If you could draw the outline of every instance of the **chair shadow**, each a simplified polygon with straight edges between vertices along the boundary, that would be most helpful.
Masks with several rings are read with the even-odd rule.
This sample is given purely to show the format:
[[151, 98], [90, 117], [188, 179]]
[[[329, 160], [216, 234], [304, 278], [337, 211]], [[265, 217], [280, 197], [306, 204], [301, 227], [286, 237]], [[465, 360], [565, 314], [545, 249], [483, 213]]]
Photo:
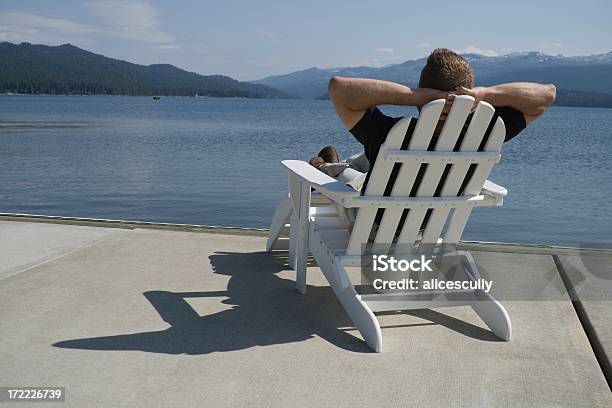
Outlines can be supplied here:
[[492, 342], [504, 342], [504, 341], [488, 330], [484, 328], [439, 312], [431, 309], [416, 309], [414, 310], [396, 312], [390, 312], [391, 314], [396, 313], [400, 313], [420, 318], [424, 320], [428, 320], [430, 323], [415, 324], [407, 325], [399, 325], [393, 327], [396, 327], [434, 325], [439, 325], [471, 338], [478, 340]]
[[[272, 255], [265, 252], [242, 253], [232, 252], [217, 252], [209, 257], [214, 273], [231, 276], [226, 291], [204, 291], [188, 292], [148, 291], [143, 294], [156, 310], [162, 319], [171, 326], [165, 330], [59, 341], [52, 346], [63, 348], [95, 350], [135, 350], [157, 353], [194, 355], [245, 349], [252, 347], [299, 342], [318, 336], [343, 349], [358, 352], [371, 352], [369, 348], [355, 336], [339, 328], [353, 325], [339, 303], [330, 287], [309, 286], [307, 296], [302, 295], [295, 290], [295, 281], [278, 277], [279, 272], [287, 270], [286, 256]], [[222, 303], [232, 305], [229, 309], [203, 316], [198, 315], [186, 300], [187, 298], [228, 297]]]
[[[142, 293], [170, 327], [165, 330], [59, 341], [52, 345], [61, 348], [96, 350], [128, 350], [158, 353], [195, 355], [246, 349], [251, 347], [300, 342], [318, 336], [336, 346], [350, 351], [367, 353], [372, 352], [365, 343], [350, 333], [346, 328], [353, 325], [330, 287], [309, 286], [307, 296], [297, 293], [294, 280], [281, 278], [277, 273], [287, 270], [286, 257], [262, 252], [243, 253], [233, 252], [217, 252], [209, 257], [214, 273], [231, 276], [226, 291], [206, 291], [186, 292], [150, 291]], [[406, 313], [431, 321], [427, 324], [440, 324], [474, 338], [491, 341], [496, 338], [493, 334], [479, 327], [430, 310], [415, 310]], [[228, 310], [201, 316], [190, 306], [186, 298], [228, 297], [221, 303], [232, 306]]]

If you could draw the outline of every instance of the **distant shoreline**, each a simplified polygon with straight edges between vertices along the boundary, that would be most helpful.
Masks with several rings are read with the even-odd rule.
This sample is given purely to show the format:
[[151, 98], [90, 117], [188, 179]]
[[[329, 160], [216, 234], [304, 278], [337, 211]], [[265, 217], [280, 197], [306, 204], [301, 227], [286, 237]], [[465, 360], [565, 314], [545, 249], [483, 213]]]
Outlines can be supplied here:
[[[255, 98], [233, 96], [224, 97], [216, 96], [194, 96], [172, 95], [125, 95], [103, 94], [29, 94], [7, 93], [0, 93], [0, 96], [29, 97], [114, 97], [137, 98], [144, 98], [153, 99], [153, 96], [158, 96], [162, 99], [168, 98], [179, 99], [197, 99], [220, 100], [277, 100], [281, 99], [286, 100], [289, 98]], [[558, 101], [552, 106], [556, 107], [573, 108], [587, 108], [608, 109], [612, 109], [612, 104], [602, 106], [570, 104], [558, 103]], [[290, 98], [292, 100], [329, 102], [329, 98]]]
[[154, 97], [165, 98], [176, 98], [199, 99], [238, 99], [242, 100], [259, 99], [288, 99], [286, 98], [254, 98], [235, 96], [229, 96], [225, 97], [219, 96], [196, 96], [174, 95], [150, 95], [106, 94], [30, 94], [7, 93], [0, 93], [0, 96], [6, 96], [29, 97], [35, 96], [54, 97], [60, 96], [63, 97], [121, 97], [144, 98], [154, 99]]

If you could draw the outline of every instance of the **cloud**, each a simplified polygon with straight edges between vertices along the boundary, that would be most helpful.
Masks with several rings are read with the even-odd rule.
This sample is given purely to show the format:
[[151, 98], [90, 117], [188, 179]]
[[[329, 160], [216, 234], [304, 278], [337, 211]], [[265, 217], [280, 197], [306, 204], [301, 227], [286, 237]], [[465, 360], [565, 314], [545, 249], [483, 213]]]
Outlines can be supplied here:
[[377, 58], [369, 58], [371, 59], [363, 60], [360, 62], [349, 64], [344, 67], [345, 68], [367, 67], [374, 67], [376, 68], [383, 67], [388, 64], [384, 62]]
[[155, 49], [164, 50], [178, 50], [182, 49], [182, 46], [179, 44], [161, 44], [154, 47]]
[[403, 62], [408, 58], [404, 55], [397, 54], [394, 50], [394, 52], [384, 52], [377, 55], [371, 58], [355, 62], [346, 67], [357, 67], [361, 66], [374, 67], [383, 67], [391, 64], [395, 64]]
[[563, 48], [562, 44], [557, 42], [552, 43], [539, 44], [537, 49], [544, 51], [550, 51], [548, 52], [554, 51], [558, 51], [562, 49]]
[[159, 13], [157, 9], [146, 1], [140, 0], [135, 0], [127, 2], [115, 0], [98, 0], [86, 4], [89, 11], [101, 21], [108, 29], [109, 34], [115, 35], [123, 38], [136, 41], [163, 44], [169, 44], [174, 42], [174, 37], [170, 34], [160, 29], [159, 17]]
[[481, 49], [477, 47], [472, 45], [467, 45], [465, 49], [458, 51], [461, 53], [468, 53], [479, 54], [485, 56], [496, 56], [500, 55], [494, 50], [490, 49]]
[[392, 48], [380, 47], [382, 48], [375, 48], [373, 51], [377, 53], [393, 53], [394, 51], [394, 49]]
[[0, 13], [0, 24], [4, 25], [5, 24], [17, 26], [35, 26], [41, 28], [47, 28], [68, 33], [84, 33], [94, 31], [91, 28], [79, 23], [65, 19], [48, 17], [26, 13], [12, 13]]
[[81, 39], [85, 36], [95, 32], [95, 29], [80, 23], [66, 19], [49, 17], [27, 13], [0, 12], [0, 41], [40, 43], [65, 43], [74, 41], [76, 39]]
[[98, 24], [92, 25], [87, 25], [67, 19], [50, 17], [35, 14], [0, 12], [0, 41], [40, 43], [53, 44], [69, 43], [86, 44], [98, 41], [102, 38], [111, 36], [138, 42], [155, 44], [154, 48], [170, 50], [181, 49], [181, 45], [176, 43], [174, 36], [160, 29], [159, 13], [157, 9], [144, 0], [136, 0], [128, 2], [113, 0], [103, 1], [97, 0], [85, 4], [88, 11], [98, 19]]
[[281, 36], [279, 33], [270, 30], [264, 29], [258, 29], [254, 32], [259, 36], [267, 38], [277, 38]]
[[431, 48], [431, 44], [430, 43], [422, 42], [417, 44], [416, 43], [416, 47], [421, 48]]

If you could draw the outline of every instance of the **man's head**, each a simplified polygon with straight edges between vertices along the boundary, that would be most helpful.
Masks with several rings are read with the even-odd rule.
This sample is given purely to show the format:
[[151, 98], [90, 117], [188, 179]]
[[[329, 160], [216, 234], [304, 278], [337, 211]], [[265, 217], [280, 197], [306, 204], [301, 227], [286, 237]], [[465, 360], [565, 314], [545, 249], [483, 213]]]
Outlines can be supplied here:
[[442, 48], [437, 48], [429, 56], [425, 66], [422, 70], [419, 82], [419, 87], [424, 88], [430, 88], [445, 91], [454, 91], [459, 85], [470, 89], [474, 87], [474, 74], [468, 61], [458, 54], [448, 49]]

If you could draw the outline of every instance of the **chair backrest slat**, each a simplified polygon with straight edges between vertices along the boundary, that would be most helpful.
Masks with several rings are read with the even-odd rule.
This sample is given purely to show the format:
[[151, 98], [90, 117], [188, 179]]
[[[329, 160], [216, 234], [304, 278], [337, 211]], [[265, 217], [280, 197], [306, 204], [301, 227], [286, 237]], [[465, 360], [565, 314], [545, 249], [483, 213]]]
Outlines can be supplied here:
[[[427, 150], [436, 127], [440, 115], [444, 106], [444, 101], [436, 101], [421, 112], [409, 144], [408, 150], [421, 151]], [[392, 243], [402, 215], [404, 210], [401, 208], [396, 209], [390, 208], [385, 210], [374, 241], [378, 250], [384, 250], [384, 246]], [[409, 196], [417, 177], [421, 164], [416, 162], [402, 164], [399, 171], [391, 193], [392, 196]]]
[[[399, 149], [403, 143], [406, 133], [411, 122], [411, 118], [407, 117], [400, 120], [390, 131], [385, 142], [381, 147], [375, 165], [371, 170], [366, 188], [365, 195], [382, 196], [390, 176], [394, 163], [390, 161], [382, 160], [382, 157], [387, 149]], [[378, 208], [373, 207], [371, 208], [361, 208], [358, 212], [351, 233], [346, 253], [349, 255], [359, 255], [362, 250], [362, 245], [368, 241]]]
[[[488, 103], [480, 103], [477, 107], [473, 115], [464, 138], [460, 146], [459, 151], [464, 152], [476, 152], [486, 134], [487, 129], [495, 112], [494, 108]], [[471, 165], [469, 162], [460, 162], [452, 165], [444, 183], [440, 196], [445, 197], [457, 196]], [[446, 208], [439, 208], [432, 211], [429, 221], [423, 234], [422, 243], [429, 244], [433, 244], [437, 243], [443, 228], [446, 223], [451, 210]]]
[[[447, 231], [444, 237], [444, 242], [451, 244], [458, 243], [460, 239], [468, 219], [472, 211], [472, 207], [467, 207], [460, 208], [456, 208], [453, 212]], [[475, 195], [479, 193], [484, 183], [492, 170], [494, 163], [482, 164], [478, 165], [462, 194], [465, 195]], [[501, 118], [497, 118], [490, 136], [485, 146], [484, 151], [500, 151], [505, 137], [505, 125]]]
[[[395, 166], [400, 166], [390, 196], [409, 198], [411, 194], [420, 197], [444, 197], [478, 195], [495, 162], [474, 164], [468, 160], [460, 161], [455, 156], [452, 164], [442, 157], [428, 157], [425, 164], [421, 159], [398, 162], [397, 154], [392, 160], [387, 158], [387, 151], [401, 148], [411, 122], [411, 118], [403, 118], [392, 128], [385, 142], [381, 147], [370, 175], [364, 196], [381, 197], [384, 193]], [[415, 202], [414, 206], [386, 208], [374, 239], [378, 251], [395, 243], [396, 252], [416, 249], [416, 245], [425, 246], [437, 243], [447, 222], [448, 227], [444, 237], [445, 242], [453, 243], [459, 240], [471, 211], [472, 206], [462, 205], [453, 209], [442, 207], [429, 209]], [[504, 140], [505, 128], [502, 120], [497, 118], [489, 136], [487, 135], [494, 113], [494, 107], [481, 101], [473, 114], [459, 148], [460, 152], [476, 152], [488, 136], [484, 150], [490, 152], [499, 151]], [[467, 122], [474, 100], [471, 96], [457, 96], [435, 144], [436, 151], [453, 153]], [[437, 100], [423, 106], [408, 146], [408, 150], [426, 152], [430, 146], [445, 100]], [[349, 240], [346, 255], [360, 255], [363, 247], [369, 241], [379, 207], [374, 205], [359, 209]], [[420, 240], [418, 235], [427, 214], [428, 220]], [[397, 230], [401, 228], [398, 238]]]
[[[458, 96], [455, 100], [436, 143], [435, 151], [452, 151], [457, 141], [467, 119], [475, 99], [467, 96]], [[428, 210], [425, 208], [415, 208], [409, 210], [407, 218], [404, 224], [397, 243], [396, 251], [401, 252], [413, 247]], [[442, 178], [447, 164], [441, 161], [428, 163], [425, 174], [417, 192], [417, 197], [433, 197]], [[436, 210], [430, 210], [429, 221], [439, 221], [431, 217], [436, 215]]]

